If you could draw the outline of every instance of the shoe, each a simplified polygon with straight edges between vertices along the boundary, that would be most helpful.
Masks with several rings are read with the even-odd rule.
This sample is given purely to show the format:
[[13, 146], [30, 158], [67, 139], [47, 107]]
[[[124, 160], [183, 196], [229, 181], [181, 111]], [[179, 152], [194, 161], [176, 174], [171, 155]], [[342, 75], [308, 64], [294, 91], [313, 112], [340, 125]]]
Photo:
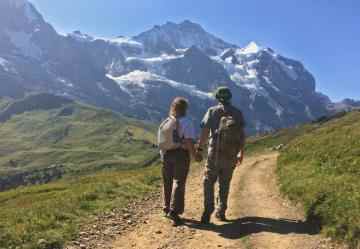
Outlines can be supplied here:
[[210, 221], [211, 215], [210, 215], [206, 213], [204, 213], [201, 218], [201, 224], [208, 225], [206, 224], [210, 224]]
[[174, 227], [178, 226], [183, 225], [183, 221], [179, 216], [179, 215], [172, 212], [171, 211], [168, 215], [169, 218], [173, 221], [173, 225]]
[[220, 221], [224, 222], [228, 221], [225, 214], [223, 213], [217, 212], [215, 215], [216, 218]]
[[169, 218], [169, 214], [170, 210], [166, 208], [163, 208], [163, 215], [165, 218]]

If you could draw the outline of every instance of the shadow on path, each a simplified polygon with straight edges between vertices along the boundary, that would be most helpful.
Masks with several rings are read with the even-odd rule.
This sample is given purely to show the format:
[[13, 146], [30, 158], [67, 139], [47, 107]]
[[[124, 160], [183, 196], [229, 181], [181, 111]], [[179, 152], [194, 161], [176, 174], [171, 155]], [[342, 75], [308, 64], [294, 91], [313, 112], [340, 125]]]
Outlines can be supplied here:
[[219, 236], [229, 239], [239, 239], [249, 235], [264, 232], [274, 233], [281, 234], [289, 234], [293, 233], [298, 234], [305, 234], [314, 235], [319, 233], [318, 226], [306, 222], [294, 220], [280, 219], [276, 219], [260, 217], [246, 217], [234, 220], [230, 220], [226, 223], [221, 225], [212, 224], [204, 225], [197, 221], [189, 219], [185, 219], [185, 224], [184, 225], [194, 229], [213, 231], [219, 234]]

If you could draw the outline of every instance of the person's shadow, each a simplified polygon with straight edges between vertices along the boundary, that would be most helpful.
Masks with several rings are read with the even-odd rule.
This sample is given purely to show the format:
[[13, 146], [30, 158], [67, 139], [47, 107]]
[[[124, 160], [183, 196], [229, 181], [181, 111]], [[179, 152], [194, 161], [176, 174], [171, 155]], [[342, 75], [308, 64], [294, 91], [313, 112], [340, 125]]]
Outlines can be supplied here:
[[219, 234], [219, 236], [229, 239], [239, 239], [249, 235], [258, 233], [262, 232], [266, 232], [282, 234], [289, 234], [293, 233], [298, 234], [307, 234], [311, 235], [318, 234], [320, 230], [319, 226], [313, 223], [294, 220], [282, 219], [276, 219], [260, 217], [246, 217], [234, 220], [230, 220], [226, 223], [221, 225], [212, 224], [204, 225], [197, 221], [189, 219], [185, 219], [185, 224], [184, 225], [195, 229], [213, 231]]

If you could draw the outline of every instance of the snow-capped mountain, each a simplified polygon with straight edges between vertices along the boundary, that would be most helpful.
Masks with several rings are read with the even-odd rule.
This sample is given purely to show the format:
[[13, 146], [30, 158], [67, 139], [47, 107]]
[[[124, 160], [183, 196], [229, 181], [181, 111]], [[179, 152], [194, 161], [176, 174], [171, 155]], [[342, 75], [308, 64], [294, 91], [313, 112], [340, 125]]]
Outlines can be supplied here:
[[140, 34], [133, 38], [143, 44], [146, 52], [157, 54], [160, 53], [168, 53], [173, 54], [179, 51], [195, 46], [210, 54], [217, 54], [227, 48], [234, 46], [207, 32], [199, 25], [188, 20], [186, 20], [178, 24], [172, 22], [168, 22], [163, 25], [157, 25], [151, 29]]
[[77, 31], [65, 36], [58, 34], [50, 24], [46, 23], [41, 15], [28, 0], [0, 0], [0, 95], [19, 97], [30, 91], [50, 92], [115, 110], [139, 118], [158, 121], [167, 115], [169, 103], [175, 96], [185, 96], [191, 101], [191, 114], [197, 122], [209, 106], [215, 103], [212, 93], [217, 86], [224, 85], [230, 87], [234, 93], [234, 104], [240, 107], [246, 116], [249, 132], [265, 131], [304, 122], [326, 114], [328, 102], [325, 96], [315, 91], [315, 79], [300, 62], [282, 56], [271, 49], [252, 42], [245, 47], [241, 47], [228, 43], [204, 30], [200, 25], [187, 21], [178, 24], [170, 22], [153, 28], [133, 37], [120, 36], [113, 38], [94, 37]]

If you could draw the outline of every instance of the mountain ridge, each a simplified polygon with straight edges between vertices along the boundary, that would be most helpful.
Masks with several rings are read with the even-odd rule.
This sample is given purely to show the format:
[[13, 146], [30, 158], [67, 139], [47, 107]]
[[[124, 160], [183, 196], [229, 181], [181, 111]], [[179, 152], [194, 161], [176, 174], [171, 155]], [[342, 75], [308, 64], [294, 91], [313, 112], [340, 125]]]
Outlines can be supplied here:
[[315, 78], [300, 62], [280, 55], [269, 48], [262, 47], [253, 42], [244, 47], [240, 47], [227, 42], [208, 32], [199, 25], [188, 20], [178, 23], [168, 22], [162, 25], [158, 25], [133, 37], [99, 38], [90, 36], [79, 31], [66, 35], [59, 35], [53, 27], [45, 21], [35, 8], [33, 10], [39, 18], [32, 20], [26, 13], [25, 8], [14, 8], [3, 3], [17, 0], [7, 0], [1, 4], [8, 9], [9, 15], [0, 16], [0, 81], [7, 85], [7, 92], [2, 94], [18, 97], [30, 92], [45, 92], [63, 96], [113, 110], [137, 118], [158, 122], [166, 116], [169, 103], [175, 96], [186, 96], [191, 102], [191, 115], [197, 124], [207, 108], [216, 103], [211, 93], [219, 86], [229, 86], [234, 93], [234, 104], [242, 109], [248, 122], [247, 130], [250, 134], [295, 125], [325, 115], [328, 111], [324, 101], [324, 96], [316, 92]]

